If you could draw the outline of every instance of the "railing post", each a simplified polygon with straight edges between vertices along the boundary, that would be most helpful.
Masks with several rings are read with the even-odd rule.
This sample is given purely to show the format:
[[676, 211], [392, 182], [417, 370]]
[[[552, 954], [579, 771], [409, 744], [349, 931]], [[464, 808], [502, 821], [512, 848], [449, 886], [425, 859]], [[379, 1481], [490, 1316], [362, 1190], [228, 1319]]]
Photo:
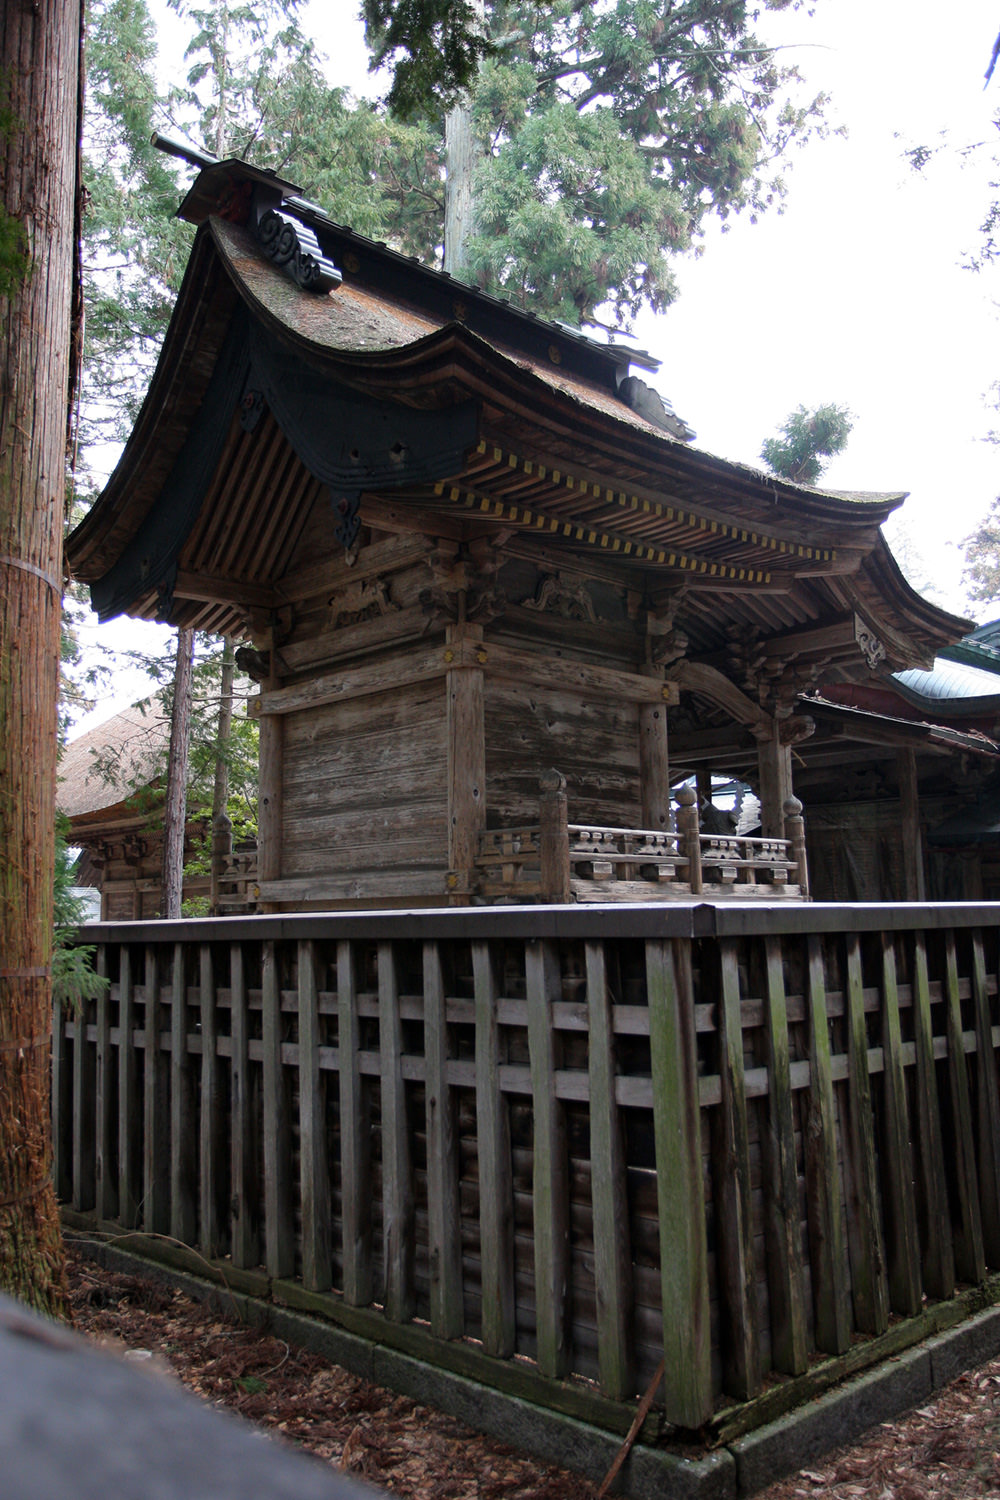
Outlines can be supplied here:
[[678, 820], [678, 830], [681, 836], [681, 851], [688, 862], [688, 880], [691, 893], [697, 895], [702, 894], [703, 890], [700, 837], [700, 828], [696, 791], [690, 787], [682, 787], [676, 796], [679, 805]]
[[565, 779], [557, 770], [549, 769], [540, 776], [540, 873], [541, 899], [546, 903], [563, 904], [571, 902], [570, 868], [567, 800]]
[[785, 836], [790, 845], [791, 856], [796, 864], [797, 881], [803, 899], [809, 899], [809, 887], [808, 868], [802, 803], [796, 797], [788, 797], [783, 805]]
[[233, 853], [232, 822], [223, 810], [213, 819], [212, 830], [210, 908], [212, 915], [219, 915], [220, 887], [221, 879]]

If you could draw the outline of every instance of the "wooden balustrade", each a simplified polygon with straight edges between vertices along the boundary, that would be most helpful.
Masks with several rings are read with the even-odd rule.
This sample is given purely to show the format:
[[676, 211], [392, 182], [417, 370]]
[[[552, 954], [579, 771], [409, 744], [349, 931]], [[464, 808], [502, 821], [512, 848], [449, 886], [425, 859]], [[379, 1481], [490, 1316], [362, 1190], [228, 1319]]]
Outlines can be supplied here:
[[989, 906], [854, 907], [759, 902], [748, 905], [475, 909], [383, 915], [324, 914], [88, 927], [110, 990], [77, 1014], [56, 1012], [53, 1095], [57, 1182], [73, 1223], [116, 1233], [137, 1230], [147, 1253], [178, 1257], [174, 1239], [198, 1249], [192, 1269], [346, 1325], [349, 1330], [558, 1410], [619, 1431], [664, 1354], [663, 1420], [713, 1435], [769, 1417], [961, 1316], [955, 1288], [1000, 1270], [1000, 1091], [998, 1087], [1000, 908]]
[[784, 896], [808, 900], [808, 879], [801, 803], [792, 798], [785, 804], [786, 838], [707, 834], [700, 830], [695, 790], [684, 786], [678, 793], [677, 831], [631, 829], [568, 823], [565, 781], [557, 771], [548, 771], [542, 779], [539, 825], [481, 832], [475, 862], [479, 874], [478, 895], [488, 901], [580, 902], [691, 899], [705, 894], [713, 899]]

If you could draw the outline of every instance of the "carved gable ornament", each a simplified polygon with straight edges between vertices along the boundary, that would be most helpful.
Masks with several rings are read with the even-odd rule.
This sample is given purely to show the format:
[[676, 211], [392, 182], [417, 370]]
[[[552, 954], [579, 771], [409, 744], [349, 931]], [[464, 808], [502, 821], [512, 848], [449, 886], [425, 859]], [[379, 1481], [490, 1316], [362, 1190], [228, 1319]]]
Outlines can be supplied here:
[[268, 209], [261, 217], [256, 227], [256, 233], [265, 255], [275, 264], [283, 269], [304, 290], [324, 294], [339, 287], [343, 278], [340, 270], [324, 256], [315, 233], [295, 218], [275, 209]]
[[855, 614], [855, 638], [868, 666], [871, 671], [876, 671], [885, 664], [887, 655], [885, 646], [859, 615]]

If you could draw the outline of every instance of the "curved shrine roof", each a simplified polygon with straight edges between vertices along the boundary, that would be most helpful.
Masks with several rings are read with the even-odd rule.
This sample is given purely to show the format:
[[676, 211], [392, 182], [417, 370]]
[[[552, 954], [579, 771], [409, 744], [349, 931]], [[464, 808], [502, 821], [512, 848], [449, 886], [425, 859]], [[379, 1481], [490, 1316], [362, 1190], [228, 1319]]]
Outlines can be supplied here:
[[796, 486], [690, 446], [689, 431], [660, 397], [628, 371], [630, 353], [522, 314], [345, 230], [306, 205], [296, 209], [344, 277], [340, 288], [321, 294], [305, 291], [267, 257], [249, 228], [212, 216], [199, 231], [153, 381], [120, 463], [93, 509], [67, 543], [67, 559], [105, 616], [122, 611], [219, 632], [244, 633], [248, 609], [275, 609], [293, 592], [303, 568], [342, 554], [334, 539], [338, 495], [358, 494], [363, 521], [468, 541], [504, 534], [510, 547], [623, 578], [652, 602], [676, 600], [694, 654], [717, 652], [734, 633], [788, 641], [793, 654], [849, 675], [865, 670], [858, 648], [859, 630], [879, 640], [885, 667], [924, 663], [968, 626], [920, 598], [902, 578], [878, 529], [903, 494], [851, 495]]

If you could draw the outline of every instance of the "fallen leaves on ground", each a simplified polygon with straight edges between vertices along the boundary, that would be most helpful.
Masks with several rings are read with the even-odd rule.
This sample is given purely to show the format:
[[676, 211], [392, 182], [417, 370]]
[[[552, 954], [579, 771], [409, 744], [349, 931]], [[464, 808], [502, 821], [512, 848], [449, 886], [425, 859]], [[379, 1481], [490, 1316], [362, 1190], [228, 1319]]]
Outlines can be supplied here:
[[[69, 1277], [74, 1318], [79, 1331], [115, 1348], [145, 1355], [213, 1404], [231, 1409], [289, 1442], [400, 1496], [423, 1500], [595, 1500], [597, 1488], [571, 1472], [543, 1464], [411, 1399], [375, 1386], [322, 1358], [218, 1313], [178, 1289], [132, 1274], [109, 1271], [69, 1246]], [[759, 1500], [994, 1500], [1000, 1496], [1000, 1364], [999, 1360], [960, 1377], [931, 1403], [766, 1489]]]

